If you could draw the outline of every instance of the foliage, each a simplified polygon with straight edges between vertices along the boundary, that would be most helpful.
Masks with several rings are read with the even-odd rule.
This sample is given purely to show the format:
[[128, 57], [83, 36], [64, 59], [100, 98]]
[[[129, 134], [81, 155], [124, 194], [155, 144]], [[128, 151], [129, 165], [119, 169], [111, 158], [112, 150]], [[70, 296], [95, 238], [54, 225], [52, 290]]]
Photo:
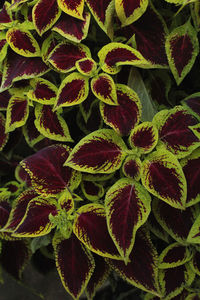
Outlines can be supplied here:
[[138, 290], [141, 299], [199, 299], [200, 253], [200, 184], [200, 93], [199, 88], [200, 62], [199, 57], [200, 6], [199, 1], [159, 0], [124, 1], [120, 0], [14, 0], [4, 3], [0, 13], [0, 73], [1, 77], [0, 96], [0, 174], [1, 178], [0, 197], [0, 262], [3, 268], [18, 280], [22, 280], [23, 270], [36, 251], [40, 251], [54, 261], [64, 288], [76, 300], [84, 292], [89, 300], [94, 298], [97, 291], [105, 281], [120, 277]]

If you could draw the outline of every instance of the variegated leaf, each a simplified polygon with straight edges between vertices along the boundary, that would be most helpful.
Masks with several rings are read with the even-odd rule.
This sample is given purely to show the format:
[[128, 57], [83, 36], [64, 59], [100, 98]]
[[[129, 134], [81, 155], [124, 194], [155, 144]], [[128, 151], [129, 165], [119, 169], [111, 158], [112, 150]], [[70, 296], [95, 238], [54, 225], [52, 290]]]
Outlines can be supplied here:
[[123, 65], [133, 65], [138, 67], [142, 67], [147, 66], [147, 68], [149, 64], [141, 54], [135, 49], [127, 45], [120, 43], [112, 42], [102, 47], [98, 54], [100, 62], [100, 65], [103, 71], [110, 74], [114, 74], [118, 73], [121, 69], [122, 64]]
[[3, 229], [6, 232], [15, 230], [16, 228], [22, 220], [24, 216], [28, 205], [30, 201], [38, 196], [38, 195], [31, 187], [23, 192], [14, 200], [11, 212], [10, 212], [8, 220], [6, 224]]
[[181, 101], [181, 103], [184, 107], [185, 108], [189, 111], [188, 112], [198, 119], [199, 122], [200, 120], [200, 93], [198, 92], [199, 93], [195, 93], [187, 97]]
[[75, 0], [77, 1], [71, 0], [57, 0], [58, 5], [62, 11], [63, 11], [67, 14], [73, 17], [83, 20], [83, 14], [84, 4], [84, 0]]
[[88, 76], [92, 77], [95, 73], [97, 68], [97, 64], [96, 63], [93, 59], [89, 58], [83, 58], [76, 62], [76, 67], [78, 71], [79, 72], [84, 75], [87, 76]]
[[58, 21], [54, 26], [52, 29], [53, 31], [57, 32], [62, 36], [73, 42], [79, 43], [81, 41], [86, 38], [88, 33], [91, 15], [89, 12], [84, 12], [83, 15], [83, 20], [78, 19], [64, 13], [61, 16]]
[[27, 57], [35, 57], [40, 56], [40, 49], [39, 45], [36, 40], [30, 32], [26, 30], [19, 29], [16, 27], [17, 28], [12, 28], [7, 31], [6, 38], [7, 42], [13, 51], [22, 56]]
[[106, 193], [105, 202], [106, 216], [108, 228], [110, 234], [119, 252], [127, 265], [129, 257], [132, 250], [135, 240], [136, 233], [138, 229], [145, 223], [151, 210], [151, 198], [148, 192], [144, 189], [142, 185], [131, 179], [126, 178], [122, 178], [116, 182], [113, 186], [109, 188], [108, 192]]
[[9, 101], [7, 109], [6, 118], [6, 124], [5, 126], [6, 132], [10, 132], [15, 130], [17, 128], [22, 126], [26, 123], [29, 113], [29, 107], [27, 98], [24, 97], [12, 96]]
[[9, 51], [3, 65], [3, 75], [0, 90], [1, 91], [8, 89], [12, 84], [13, 82], [18, 81], [24, 79], [28, 79], [42, 75], [49, 71], [47, 65], [43, 62], [41, 58], [34, 57], [32, 58], [27, 57], [23, 57], [13, 52]]
[[3, 34], [1, 35], [0, 36], [0, 62], [2, 62], [6, 56], [7, 54], [7, 52], [8, 44], [6, 40], [6, 36], [7, 35]]
[[80, 242], [72, 232], [72, 234], [69, 239], [65, 239], [59, 232], [56, 232], [53, 239], [53, 246], [55, 254], [56, 266], [63, 285], [66, 290], [74, 299], [78, 299], [83, 292], [87, 285], [91, 277], [95, 267], [95, 262], [93, 257], [89, 250], [83, 245]]
[[93, 273], [88, 283], [85, 291], [87, 296], [87, 299], [90, 300], [94, 299], [96, 292], [103, 284], [109, 275], [110, 271], [110, 268], [107, 263], [106, 263], [104, 258], [100, 256], [93, 253], [93, 255], [95, 263], [95, 268]]
[[26, 123], [22, 128], [22, 131], [25, 139], [27, 143], [31, 148], [35, 146], [34, 145], [43, 139], [44, 139], [44, 136], [40, 134], [40, 133], [35, 126], [34, 122], [35, 120], [35, 116], [33, 111], [31, 111], [30, 110], [28, 119]]
[[199, 44], [197, 36], [197, 33], [189, 21], [181, 26], [174, 29], [167, 37], [165, 46], [169, 65], [173, 75], [178, 85], [179, 85], [191, 69], [195, 61], [196, 57], [199, 52]]
[[190, 243], [195, 243], [199, 244], [200, 242], [200, 215], [198, 215], [194, 221], [194, 222], [190, 230], [187, 238], [187, 242]]
[[48, 57], [48, 62], [52, 63], [51, 64], [57, 71], [65, 73], [73, 71], [76, 68], [75, 63], [79, 60], [86, 57], [91, 57], [90, 49], [86, 46], [82, 44], [78, 44], [67, 42], [65, 41], [58, 44], [50, 53]]
[[5, 132], [5, 126], [6, 120], [3, 114], [1, 112], [0, 115], [0, 151], [1, 151], [7, 142], [8, 140], [8, 135], [9, 137], [8, 133]]
[[[81, 207], [77, 210], [76, 215], [73, 226], [73, 232], [77, 237], [87, 248], [101, 256], [111, 258], [117, 259], [121, 259], [121, 258], [113, 241], [110, 236], [107, 228], [106, 219], [106, 215], [104, 206], [94, 203], [96, 204], [88, 204]], [[95, 223], [95, 228], [94, 226]]]
[[32, 10], [33, 25], [34, 23], [35, 28], [39, 35], [42, 35], [54, 25], [59, 18], [61, 14], [61, 10], [59, 8], [57, 4], [57, 0], [38, 0]]
[[160, 149], [150, 154], [144, 161], [142, 165], [141, 175], [142, 183], [147, 190], [155, 196], [164, 201], [173, 207], [180, 209], [184, 209], [187, 195], [187, 185], [185, 177], [182, 169], [180, 164], [175, 156], [170, 152], [164, 149]]
[[55, 204], [51, 203], [49, 199], [46, 199], [38, 197], [33, 199], [28, 203], [25, 214], [20, 222], [12, 234], [12, 236], [17, 237], [33, 237], [45, 235], [49, 233], [53, 227], [49, 219], [50, 214], [54, 216], [58, 214], [57, 208]]
[[200, 148], [199, 148], [195, 150], [190, 155], [180, 161], [186, 180], [187, 184], [187, 193], [186, 206], [190, 206], [195, 204], [200, 201], [200, 187], [199, 183], [200, 177]]
[[32, 90], [29, 90], [28, 94], [27, 92], [27, 97], [32, 100], [38, 102], [42, 104], [54, 104], [57, 94], [58, 90], [56, 86], [54, 84], [47, 80], [42, 78], [35, 78], [30, 81], [31, 87], [32, 85]]
[[82, 139], [73, 149], [64, 165], [66, 165], [80, 171], [83, 171], [89, 173], [111, 173], [119, 169], [126, 154], [127, 147], [123, 141], [113, 130], [107, 129], [101, 129], [93, 132]]
[[127, 265], [122, 261], [111, 259], [105, 259], [109, 264], [123, 279], [132, 285], [138, 288], [151, 293], [158, 296], [161, 296], [158, 285], [158, 255], [156, 249], [152, 243], [149, 235], [144, 228], [137, 232], [134, 246], [129, 258], [129, 261]]
[[139, 98], [137, 94], [133, 90], [127, 86], [123, 84], [116, 84], [117, 99], [118, 105], [113, 107], [113, 106], [104, 103], [100, 103], [100, 111], [103, 119], [105, 123], [111, 127], [120, 135], [129, 135], [131, 130], [139, 123], [141, 117], [142, 109], [141, 103]]
[[[70, 135], [67, 123], [66, 122], [63, 117], [58, 113], [60, 112], [54, 112], [52, 111], [52, 107], [48, 105], [37, 104], [35, 108], [35, 116], [36, 118], [34, 123], [38, 131], [43, 135], [48, 138], [58, 141], [72, 142], [73, 141]], [[51, 120], [51, 122], [48, 121]]]
[[85, 0], [93, 16], [100, 27], [112, 40], [113, 36], [113, 27], [114, 9], [115, 9], [114, 4], [114, 0], [103, 0], [99, 2], [97, 2], [94, 0]]
[[177, 158], [182, 158], [188, 155], [195, 149], [200, 146], [200, 141], [195, 135], [189, 127], [197, 124], [197, 120], [190, 114], [181, 106], [177, 106], [172, 109], [160, 111], [154, 116], [153, 122], [158, 129], [159, 133], [159, 144], [165, 145], [167, 149], [171, 152], [176, 155]]
[[134, 128], [131, 132], [129, 139], [130, 145], [132, 148], [136, 148], [135, 147], [139, 150], [137, 151], [142, 154], [151, 152], [155, 147], [157, 145], [158, 139], [158, 131], [155, 125], [151, 122], [144, 122]]
[[62, 81], [58, 91], [57, 96], [54, 107], [54, 111], [55, 110], [61, 107], [66, 107], [76, 105], [81, 103], [88, 97], [89, 91], [89, 87], [88, 78], [81, 74], [77, 72], [74, 72], [69, 75]]
[[140, 176], [142, 163], [140, 159], [136, 157], [134, 156], [136, 155], [128, 155], [123, 164], [122, 169], [123, 174], [127, 177], [135, 180], [138, 181], [140, 180]]
[[8, 104], [11, 97], [10, 91], [6, 90], [6, 91], [0, 93], [0, 111], [6, 111], [7, 109]]
[[172, 243], [164, 249], [161, 253], [159, 257], [159, 269], [165, 269], [174, 268], [183, 265], [187, 262], [190, 261], [193, 255], [192, 251], [189, 248], [182, 245], [178, 243]]
[[82, 180], [81, 184], [81, 188], [84, 195], [88, 200], [92, 201], [96, 201], [103, 197], [104, 193], [104, 190], [103, 185], [97, 183], [93, 181], [88, 181]]
[[29, 175], [31, 179], [32, 184], [36, 192], [45, 196], [54, 195], [59, 193], [68, 188], [72, 191], [77, 188], [81, 180], [81, 174], [78, 172], [68, 167], [64, 167], [63, 165], [65, 161], [68, 157], [71, 150], [68, 146], [57, 144], [42, 149], [36, 153], [32, 155], [21, 161], [21, 165], [26, 171]]
[[117, 1], [119, 0], [115, 0], [115, 7], [117, 15], [120, 20], [122, 24], [122, 26], [126, 26], [129, 25], [141, 17], [146, 10], [148, 5], [148, 0], [143, 0], [135, 1], [129, 0], [125, 2], [123, 0]]
[[178, 242], [183, 245], [189, 245], [186, 241], [188, 236], [188, 234], [194, 222], [195, 218], [195, 211], [194, 207], [188, 207], [188, 208], [184, 210], [180, 210], [170, 206], [162, 201], [158, 199], [154, 199], [152, 207], [154, 215], [157, 221], [161, 226], [172, 238]]
[[91, 88], [93, 93], [97, 98], [106, 103], [110, 105], [118, 105], [116, 87], [113, 79], [112, 78], [112, 77], [105, 73], [100, 73], [102, 74], [99, 74], [91, 80]]
[[200, 259], [200, 252], [198, 251], [197, 250], [194, 254], [194, 255], [191, 261], [190, 260], [190, 265], [193, 271], [199, 276], [200, 276], [200, 263], [199, 265]]
[[[190, 268], [189, 264], [184, 264], [186, 265], [182, 265], [175, 268], [173, 268], [162, 270], [159, 271], [159, 280], [161, 288], [162, 295], [164, 295], [164, 299], [168, 300], [173, 298], [181, 293], [186, 286], [190, 286], [193, 281], [195, 276], [194, 272]], [[173, 279], [177, 278], [176, 279], [176, 280]]]

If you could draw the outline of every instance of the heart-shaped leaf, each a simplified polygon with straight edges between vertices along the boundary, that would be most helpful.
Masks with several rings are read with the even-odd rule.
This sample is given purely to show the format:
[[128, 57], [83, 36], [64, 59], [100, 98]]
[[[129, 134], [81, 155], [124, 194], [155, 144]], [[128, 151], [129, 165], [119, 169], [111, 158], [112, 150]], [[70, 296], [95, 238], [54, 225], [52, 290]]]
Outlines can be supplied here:
[[69, 157], [65, 163], [65, 165], [69, 166], [77, 170], [86, 172], [91, 173], [111, 173], [115, 171], [120, 168], [122, 162], [126, 155], [125, 151], [128, 149], [122, 139], [112, 130], [108, 129], [101, 129], [91, 133], [81, 140], [73, 149]]
[[88, 78], [81, 74], [77, 72], [73, 72], [64, 79], [61, 84], [58, 91], [57, 96], [54, 107], [54, 109], [57, 109], [61, 107], [66, 107], [76, 105], [81, 103], [87, 98], [89, 93], [89, 89]]
[[73, 42], [79, 43], [81, 41], [87, 37], [90, 22], [91, 14], [88, 12], [84, 12], [83, 15], [83, 20], [78, 19], [66, 14], [62, 14], [58, 21], [52, 29], [52, 30], [57, 32], [64, 37]]
[[83, 245], [80, 242], [72, 232], [71, 238], [66, 239], [58, 232], [56, 232], [53, 239], [53, 245], [55, 254], [56, 266], [63, 285], [67, 292], [75, 299], [79, 299], [79, 297], [83, 292], [86, 287], [88, 282], [90, 279], [95, 267], [95, 263], [92, 255], [90, 251]]
[[136, 155], [129, 155], [125, 160], [122, 167], [123, 174], [127, 177], [135, 180], [138, 181], [140, 180], [140, 175], [142, 163], [140, 159], [136, 157], [134, 156]]
[[113, 107], [113, 106], [104, 103], [100, 103], [100, 111], [103, 119], [105, 123], [111, 127], [120, 135], [129, 135], [131, 130], [139, 123], [141, 117], [142, 109], [140, 100], [138, 96], [132, 89], [127, 86], [123, 84], [116, 84], [117, 98], [118, 105]]
[[142, 185], [131, 179], [125, 178], [119, 180], [111, 187], [106, 194], [105, 201], [106, 216], [108, 228], [110, 234], [119, 252], [124, 259], [126, 264], [127, 263], [135, 241], [136, 232], [146, 221], [151, 210], [151, 198], [148, 192], [144, 189]]
[[35, 5], [33, 8], [32, 13], [33, 23], [35, 27], [35, 28], [39, 35], [42, 35], [54, 25], [59, 18], [61, 14], [61, 10], [59, 8], [57, 4], [57, 0], [39, 0]]
[[180, 209], [184, 209], [187, 195], [187, 186], [185, 177], [182, 169], [176, 157], [170, 152], [164, 149], [160, 149], [150, 154], [143, 162], [142, 166], [141, 175], [142, 183], [147, 190], [155, 196], [164, 201], [173, 207]]
[[166, 49], [167, 56], [170, 68], [178, 85], [179, 85], [191, 69], [199, 52], [199, 44], [197, 36], [197, 33], [189, 21], [181, 26], [176, 28], [167, 36], [165, 45]]
[[29, 175], [31, 179], [32, 184], [36, 192], [40, 194], [49, 196], [57, 194], [68, 188], [71, 190], [77, 188], [81, 180], [80, 173], [68, 167], [62, 166], [68, 157], [71, 150], [68, 146], [57, 144], [44, 148], [20, 162], [21, 165], [26, 171]]
[[117, 15], [120, 20], [122, 24], [122, 26], [126, 26], [132, 23], [138, 19], [140, 18], [147, 8], [148, 4], [148, 0], [141, 0], [135, 1], [129, 0], [125, 2], [123, 0], [117, 1], [119, 0], [115, 0], [115, 7]]
[[[106, 257], [117, 259], [121, 259], [116, 247], [108, 232], [106, 221], [106, 215], [105, 210], [103, 206], [95, 203], [96, 204], [88, 204], [81, 207], [77, 210], [77, 214], [73, 226], [73, 232], [77, 237], [87, 248], [101, 256]], [[95, 225], [95, 231], [94, 228], [94, 223]]]

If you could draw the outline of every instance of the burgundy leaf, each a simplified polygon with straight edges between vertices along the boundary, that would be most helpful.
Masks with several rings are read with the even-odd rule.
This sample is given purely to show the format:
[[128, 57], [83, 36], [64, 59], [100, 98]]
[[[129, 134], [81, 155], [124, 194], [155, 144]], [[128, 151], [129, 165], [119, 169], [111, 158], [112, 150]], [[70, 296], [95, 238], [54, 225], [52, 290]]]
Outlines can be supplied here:
[[11, 97], [11, 96], [8, 90], [5, 91], [0, 93], [0, 110], [6, 110], [10, 99]]
[[16, 279], [19, 280], [21, 279], [22, 273], [32, 254], [29, 245], [28, 241], [24, 240], [19, 240], [15, 241], [9, 241], [4, 242], [2, 249], [0, 260], [3, 268]]
[[35, 189], [39, 194], [52, 195], [59, 193], [67, 187], [72, 189], [79, 184], [80, 176], [79, 172], [75, 171], [68, 167], [63, 167], [64, 162], [69, 157], [70, 148], [66, 146], [62, 145], [52, 145], [43, 149], [23, 160], [21, 164], [26, 171], [27, 171], [31, 178], [32, 183]]
[[88, 32], [90, 21], [90, 13], [88, 12], [84, 12], [83, 15], [84, 20], [81, 20], [73, 17], [64, 13], [61, 16], [58, 21], [52, 29], [52, 30], [57, 32], [61, 35], [70, 40], [77, 43], [86, 38]]
[[8, 10], [9, 6], [8, 8], [8, 2], [4, 3], [3, 7], [0, 12], [0, 24], [2, 23], [4, 24], [13, 22], [12, 21], [10, 14], [9, 15]]
[[138, 181], [140, 178], [141, 164], [142, 164], [140, 159], [139, 158], [135, 158], [135, 155], [131, 155], [126, 158], [122, 167], [123, 174], [127, 177], [130, 178], [134, 179]]
[[49, 70], [48, 68], [41, 59], [42, 58], [31, 58], [23, 57], [15, 53], [10, 51], [4, 64], [4, 69], [1, 87], [1, 91], [7, 89], [11, 86], [14, 81], [18, 81], [22, 79], [26, 79], [35, 77], [40, 76], [47, 72]]
[[0, 149], [1, 151], [7, 142], [8, 138], [8, 133], [5, 133], [5, 118], [3, 114], [1, 112], [0, 115]]
[[53, 245], [55, 253], [56, 262], [56, 266], [62, 282], [65, 288], [70, 295], [72, 295], [74, 299], [78, 299], [82, 293], [86, 286], [94, 270], [94, 260], [91, 254], [88, 249], [83, 246], [73, 233], [70, 238], [66, 239], [60, 234], [56, 233], [53, 240]]
[[194, 93], [183, 100], [181, 101], [182, 105], [188, 109], [188, 111], [192, 114], [200, 121], [200, 93]]

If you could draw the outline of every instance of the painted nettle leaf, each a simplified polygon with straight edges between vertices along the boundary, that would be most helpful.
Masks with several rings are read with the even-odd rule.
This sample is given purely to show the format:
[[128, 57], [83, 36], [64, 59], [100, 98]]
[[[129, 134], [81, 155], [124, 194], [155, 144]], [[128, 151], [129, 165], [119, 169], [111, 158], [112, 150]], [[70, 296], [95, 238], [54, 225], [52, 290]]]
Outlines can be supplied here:
[[194, 63], [199, 51], [199, 44], [196, 31], [191, 24], [190, 20], [181, 26], [176, 28], [167, 36], [166, 41], [166, 52], [170, 68], [178, 85], [179, 85], [191, 69]]
[[77, 70], [82, 74], [88, 76], [92, 76], [95, 72], [97, 68], [96, 62], [93, 59], [89, 58], [85, 58], [78, 60], [76, 63]]
[[196, 118], [200, 121], [200, 93], [195, 93], [191, 95], [182, 100], [181, 103], [188, 111], [190, 113]]
[[5, 126], [6, 120], [3, 114], [1, 112], [0, 115], [0, 150], [2, 150], [7, 142], [8, 140], [8, 133], [5, 132]]
[[58, 5], [62, 11], [66, 12], [65, 13], [74, 17], [82, 20], [83, 18], [83, 14], [84, 4], [84, 0], [75, 0], [77, 1], [71, 0], [57, 0]]
[[105, 206], [107, 223], [109, 232], [119, 252], [127, 265], [129, 257], [132, 250], [135, 240], [135, 236], [137, 231], [146, 221], [151, 210], [150, 206], [151, 202], [151, 198], [148, 192], [144, 189], [142, 185], [131, 179], [127, 178], [122, 178], [115, 183], [107, 192], [105, 198]]
[[101, 129], [91, 133], [81, 140], [73, 149], [64, 165], [76, 169], [74, 170], [82, 171], [90, 173], [111, 173], [115, 171], [121, 167], [122, 162], [126, 155], [127, 148], [124, 142], [113, 130], [107, 129]]
[[129, 178], [131, 178], [137, 181], [141, 180], [140, 179], [140, 175], [142, 163], [140, 159], [140, 158], [135, 157], [135, 155], [131, 155], [127, 156], [122, 166], [122, 171], [125, 176]]
[[81, 189], [84, 195], [88, 200], [92, 201], [96, 201], [103, 197], [104, 193], [104, 189], [102, 185], [92, 181], [89, 181], [83, 180], [81, 184]]

